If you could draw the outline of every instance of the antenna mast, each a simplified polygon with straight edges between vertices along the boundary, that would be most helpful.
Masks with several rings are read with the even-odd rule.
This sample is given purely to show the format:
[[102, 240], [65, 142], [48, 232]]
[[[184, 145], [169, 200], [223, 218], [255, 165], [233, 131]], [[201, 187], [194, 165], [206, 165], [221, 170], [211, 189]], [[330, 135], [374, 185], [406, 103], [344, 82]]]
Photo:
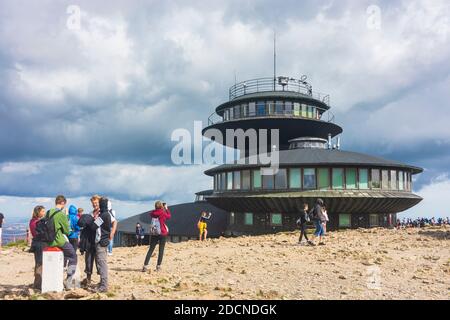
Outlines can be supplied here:
[[273, 62], [274, 66], [273, 64], [274, 70], [274, 77], [273, 81], [274, 80], [273, 88], [274, 92], [276, 88], [276, 33], [274, 29], [274, 44], [273, 42], [274, 48], [274, 53], [273, 51], [274, 58], [273, 58], [274, 60]]

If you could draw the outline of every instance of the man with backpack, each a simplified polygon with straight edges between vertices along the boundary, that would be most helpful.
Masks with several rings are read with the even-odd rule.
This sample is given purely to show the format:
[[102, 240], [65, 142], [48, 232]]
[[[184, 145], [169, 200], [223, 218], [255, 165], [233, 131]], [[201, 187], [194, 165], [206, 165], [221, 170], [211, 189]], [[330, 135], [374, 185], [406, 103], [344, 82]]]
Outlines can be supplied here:
[[64, 257], [64, 267], [68, 262], [67, 277], [65, 285], [66, 289], [68, 289], [72, 287], [73, 278], [76, 270], [77, 262], [77, 256], [75, 251], [68, 238], [70, 231], [69, 221], [64, 211], [65, 206], [67, 202], [66, 198], [62, 195], [58, 195], [55, 200], [55, 208], [49, 210], [44, 218], [39, 221], [36, 226], [36, 237], [41, 241], [46, 242], [49, 247], [57, 247], [62, 249]]

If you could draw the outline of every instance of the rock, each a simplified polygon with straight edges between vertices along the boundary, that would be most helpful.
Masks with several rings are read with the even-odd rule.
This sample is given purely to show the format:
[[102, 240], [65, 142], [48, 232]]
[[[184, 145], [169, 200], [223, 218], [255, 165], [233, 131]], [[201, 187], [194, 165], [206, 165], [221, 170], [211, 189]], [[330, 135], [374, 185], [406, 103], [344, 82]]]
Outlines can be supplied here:
[[42, 295], [45, 299], [52, 300], [62, 300], [64, 296], [65, 295], [61, 292], [62, 293], [56, 292], [47, 292]]
[[347, 279], [344, 275], [340, 275], [339, 278], [340, 279]]
[[179, 281], [181, 282], [176, 283], [174, 287], [177, 290], [185, 290], [189, 289], [189, 285], [185, 282]]
[[86, 297], [90, 294], [89, 292], [83, 289], [79, 288], [76, 289], [72, 290], [70, 290], [66, 295], [65, 293], [64, 299], [78, 299]]

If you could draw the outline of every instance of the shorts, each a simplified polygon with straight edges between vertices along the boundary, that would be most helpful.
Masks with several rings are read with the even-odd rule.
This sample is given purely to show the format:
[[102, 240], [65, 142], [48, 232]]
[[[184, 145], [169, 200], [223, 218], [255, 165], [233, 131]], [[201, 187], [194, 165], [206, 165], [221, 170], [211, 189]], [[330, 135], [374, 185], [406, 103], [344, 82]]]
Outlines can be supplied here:
[[323, 225], [320, 220], [316, 220], [315, 223], [316, 229], [314, 234], [316, 235], [314, 236], [320, 236], [324, 235], [324, 230]]
[[203, 234], [204, 232], [207, 228], [207, 223], [205, 222], [199, 222], [198, 224], [198, 228], [200, 233]]

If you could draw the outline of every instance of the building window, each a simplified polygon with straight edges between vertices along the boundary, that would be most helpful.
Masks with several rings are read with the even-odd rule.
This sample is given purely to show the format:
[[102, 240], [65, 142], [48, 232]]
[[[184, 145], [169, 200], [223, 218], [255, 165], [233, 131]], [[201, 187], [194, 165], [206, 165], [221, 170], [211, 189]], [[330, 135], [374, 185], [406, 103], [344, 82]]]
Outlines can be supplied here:
[[369, 226], [372, 227], [379, 226], [379, 216], [376, 214], [370, 214], [369, 217]]
[[351, 227], [351, 215], [349, 214], [339, 214], [339, 228], [347, 228]]
[[289, 169], [289, 188], [295, 189], [296, 188], [301, 188], [301, 170], [297, 168], [293, 168]]
[[355, 189], [357, 188], [356, 179], [356, 169], [354, 168], [347, 168], [346, 171], [346, 189]]
[[253, 213], [245, 213], [244, 216], [244, 224], [247, 225], [253, 225]]
[[294, 105], [294, 116], [300, 116], [300, 103], [295, 102]]
[[274, 175], [270, 174], [271, 175], [262, 175], [263, 190], [264, 189], [273, 189], [274, 187]]
[[257, 107], [256, 105], [257, 111], [257, 115], [260, 116], [264, 116], [265, 114], [265, 103], [260, 101], [261, 102], [257, 102]]
[[251, 117], [256, 115], [256, 103], [254, 102], [250, 102], [249, 105], [248, 116], [250, 116]]
[[226, 189], [228, 190], [232, 190], [233, 186], [233, 172], [228, 172], [227, 175], [227, 185]]
[[390, 189], [393, 190], [397, 190], [397, 174], [396, 170], [391, 170], [390, 173]]
[[309, 118], [313, 118], [313, 107], [311, 106], [307, 106], [307, 117]]
[[306, 118], [307, 116], [307, 105], [303, 104], [301, 106], [301, 116]]
[[381, 185], [380, 184], [380, 170], [378, 169], [371, 169], [371, 188], [374, 189], [380, 189]]
[[242, 189], [247, 190], [251, 189], [250, 188], [251, 181], [250, 174], [250, 170], [243, 170], [242, 173]]
[[368, 169], [359, 169], [359, 189], [367, 189], [369, 188], [368, 181]]
[[282, 226], [282, 214], [278, 213], [272, 213], [271, 216], [271, 225], [274, 226]]
[[240, 105], [236, 106], [234, 108], [234, 115], [235, 119], [237, 119], [241, 118], [241, 109]]
[[241, 107], [241, 113], [242, 117], [247, 117], [248, 115], [248, 105], [246, 104], [242, 104]]
[[226, 173], [222, 173], [221, 176], [221, 190], [226, 190], [227, 173], [226, 175]]
[[386, 189], [385, 190], [389, 189], [389, 171], [387, 170], [382, 170], [382, 189]]
[[332, 171], [332, 188], [335, 189], [343, 189], [344, 183], [344, 170], [341, 168], [333, 168]]
[[303, 189], [315, 189], [316, 187], [316, 182], [315, 169], [313, 168], [305, 168], [303, 171]]
[[318, 189], [321, 190], [328, 190], [330, 185], [329, 178], [329, 169], [327, 168], [319, 168], [318, 171]]
[[234, 171], [233, 174], [233, 189], [238, 190], [241, 188], [240, 173], [240, 171]]
[[266, 114], [271, 115], [275, 113], [275, 106], [274, 101], [267, 101], [266, 104]]
[[275, 189], [286, 189], [287, 187], [287, 173], [286, 169], [279, 169], [276, 175], [275, 176]]
[[253, 170], [253, 189], [260, 189], [262, 186], [261, 175], [261, 171], [259, 170]]
[[277, 101], [275, 107], [275, 111], [277, 115], [282, 115], [284, 111], [284, 106], [283, 101]]
[[229, 118], [229, 112], [227, 108], [224, 112], [224, 119], [226, 122]]
[[399, 190], [404, 190], [404, 173], [403, 171], [399, 171], [399, 175], [398, 179], [399, 185]]
[[235, 214], [234, 212], [230, 212], [230, 225], [234, 225], [235, 223]]
[[292, 103], [293, 102], [287, 101], [285, 103], [285, 114], [288, 115], [292, 115]]
[[234, 112], [233, 108], [229, 108], [229, 118], [230, 120], [234, 119], [234, 113], [233, 110]]

